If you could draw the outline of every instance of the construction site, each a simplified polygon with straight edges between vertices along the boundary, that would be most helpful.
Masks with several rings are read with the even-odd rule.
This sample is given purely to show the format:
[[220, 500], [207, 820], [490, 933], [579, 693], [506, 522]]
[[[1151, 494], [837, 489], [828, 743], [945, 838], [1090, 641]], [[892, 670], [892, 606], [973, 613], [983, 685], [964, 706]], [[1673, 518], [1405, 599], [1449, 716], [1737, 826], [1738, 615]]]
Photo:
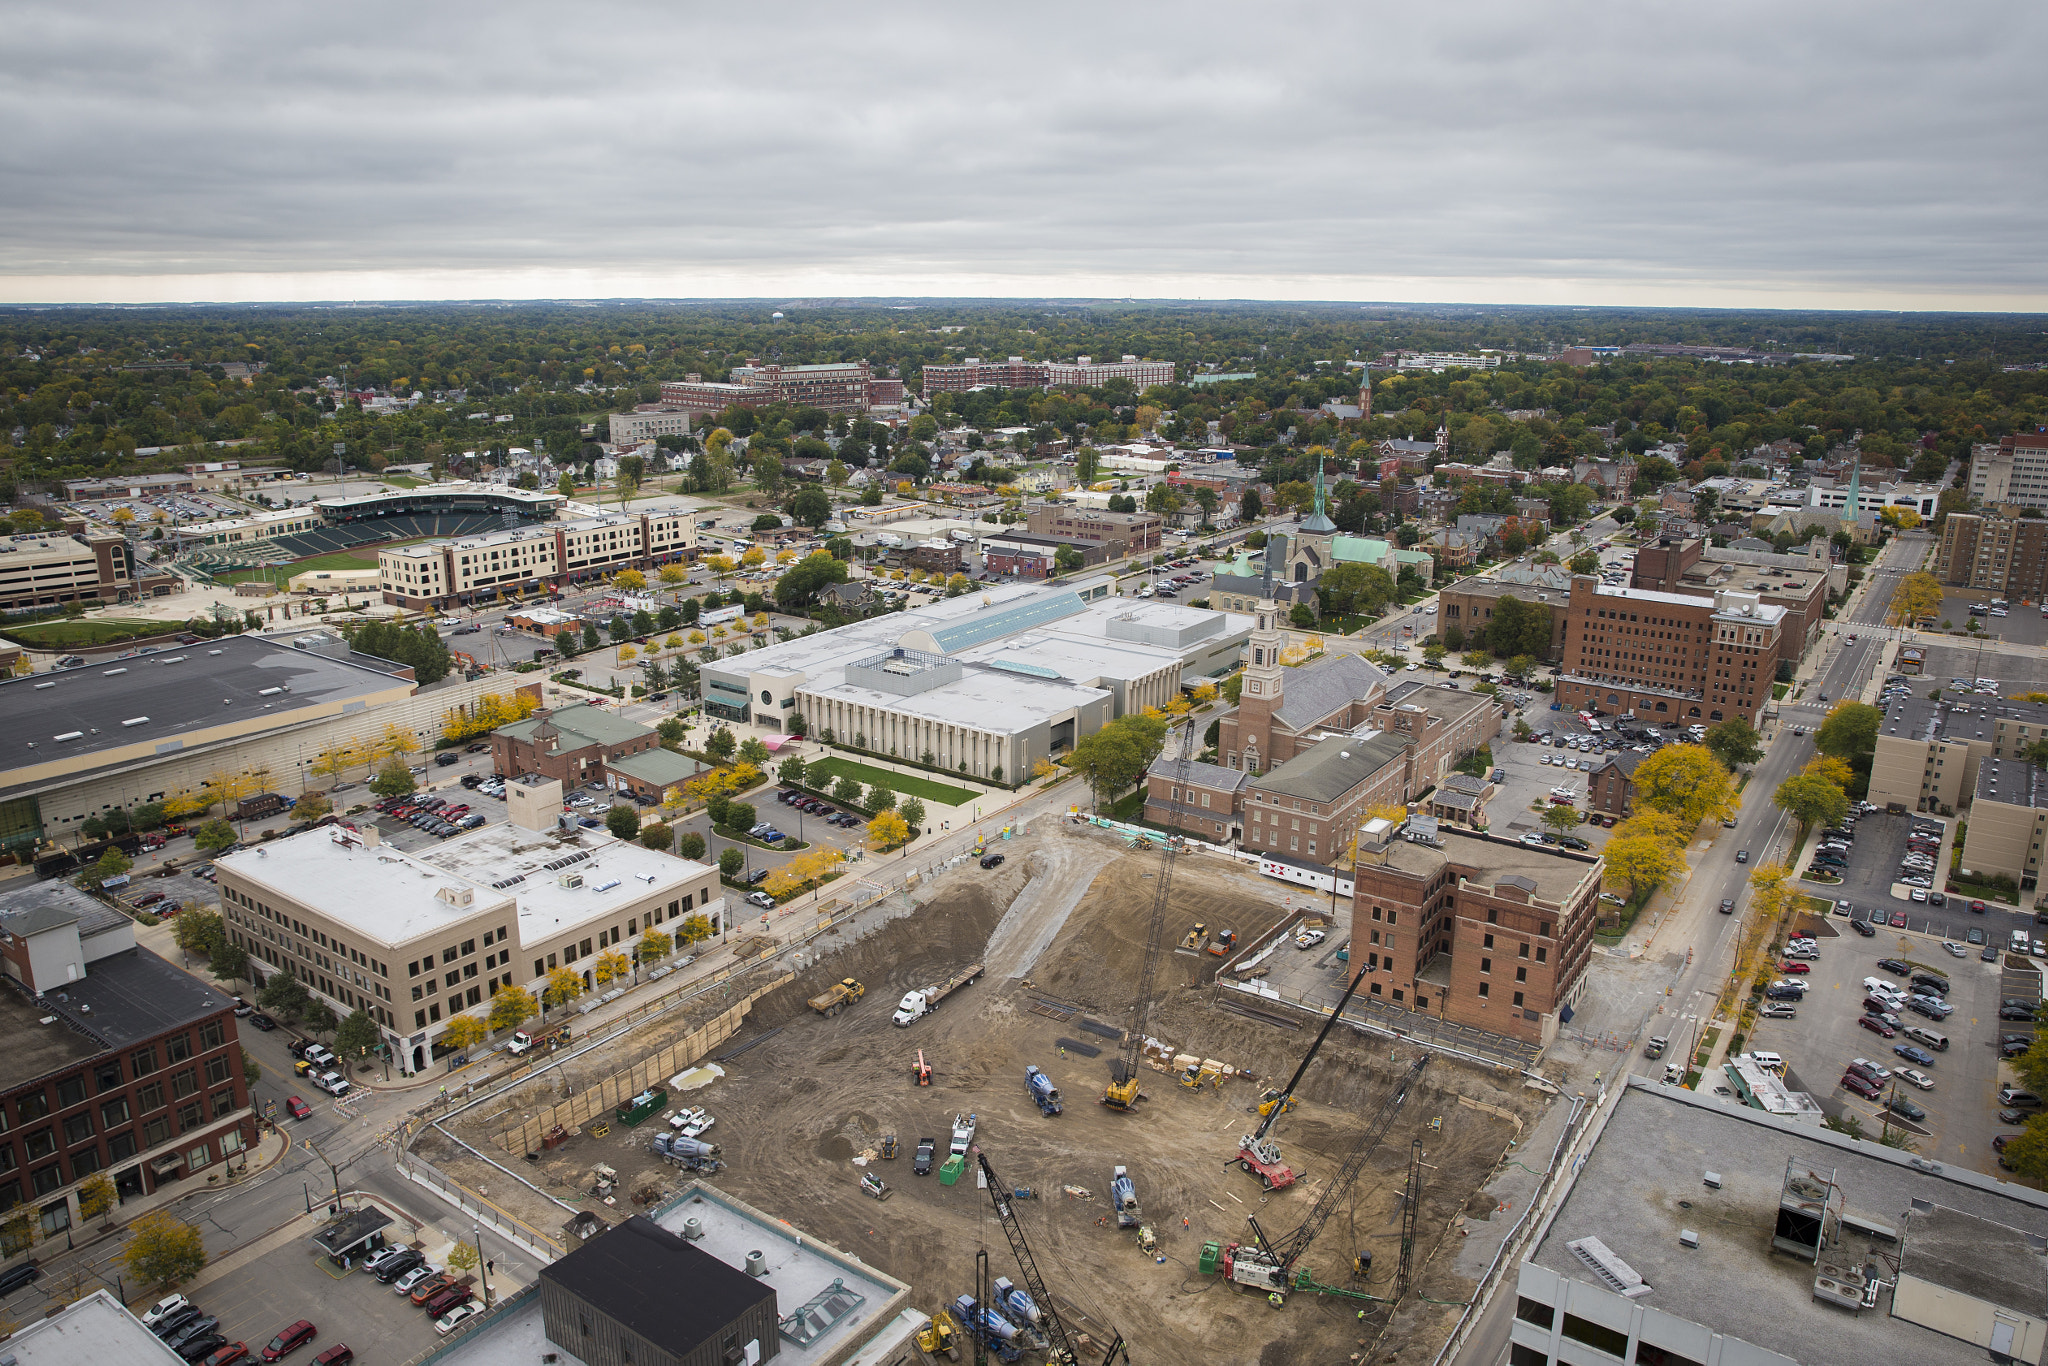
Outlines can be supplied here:
[[[1000, 868], [965, 864], [883, 901], [809, 945], [451, 1122], [462, 1141], [556, 1197], [547, 1200], [430, 1130], [418, 1152], [536, 1227], [561, 1228], [573, 1209], [615, 1223], [699, 1177], [912, 1285], [917, 1308], [936, 1315], [977, 1289], [977, 1253], [986, 1248], [991, 1274], [1042, 1286], [1084, 1361], [1122, 1337], [1130, 1360], [1295, 1363], [1432, 1359], [1475, 1286], [1453, 1269], [1468, 1226], [1497, 1216], [1484, 1187], [1552, 1097], [1513, 1072], [1426, 1053], [1414, 1045], [1316, 1015], [1246, 997], [1214, 982], [1226, 959], [1206, 950], [1227, 926], [1245, 943], [1283, 929], [1305, 904], [1300, 894], [1224, 857], [1136, 847], [1103, 830], [1046, 816], [1006, 843]], [[1263, 1125], [1265, 1165], [1242, 1160], [1240, 1145]], [[1001, 1188], [984, 1188], [982, 1158]]]

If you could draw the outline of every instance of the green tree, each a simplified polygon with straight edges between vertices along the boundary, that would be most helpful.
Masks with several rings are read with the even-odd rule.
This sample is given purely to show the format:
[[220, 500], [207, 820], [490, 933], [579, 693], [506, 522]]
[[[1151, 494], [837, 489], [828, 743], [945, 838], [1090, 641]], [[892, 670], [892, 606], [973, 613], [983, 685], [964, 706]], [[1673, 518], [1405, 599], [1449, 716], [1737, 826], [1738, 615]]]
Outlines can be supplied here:
[[194, 909], [185, 912], [176, 918], [173, 925], [174, 943], [187, 952], [210, 955], [225, 943], [225, 927], [222, 915], [214, 910]]
[[1573, 807], [1551, 803], [1541, 814], [1539, 819], [1542, 824], [1556, 832], [1562, 834], [1574, 829], [1580, 822], [1579, 813]]
[[407, 795], [416, 790], [416, 780], [402, 757], [395, 755], [385, 761], [371, 781], [370, 788], [378, 797], [391, 797]]
[[303, 1013], [303, 1023], [308, 1032], [316, 1035], [330, 1034], [338, 1027], [339, 1021], [331, 1007], [316, 997], [310, 999]]
[[738, 747], [738, 743], [732, 731], [724, 726], [712, 731], [705, 743], [705, 751], [717, 764], [724, 765], [731, 761]]
[[843, 804], [852, 805], [859, 805], [862, 794], [862, 786], [857, 779], [850, 776], [840, 776], [833, 785], [832, 794], [835, 799]]
[[1876, 707], [1858, 702], [1846, 701], [1838, 704], [1829, 712], [1814, 736], [1816, 747], [1823, 753], [1845, 760], [1852, 760], [1858, 755], [1873, 751], [1882, 714]]
[[335, 1051], [344, 1058], [363, 1058], [380, 1043], [380, 1034], [376, 1023], [365, 1010], [358, 1008], [340, 1022], [335, 1032]]
[[706, 843], [703, 835], [695, 831], [685, 831], [680, 838], [678, 851], [681, 857], [695, 861], [702, 861], [706, 852]]
[[300, 1019], [313, 999], [305, 986], [287, 968], [272, 975], [258, 994], [257, 1000], [266, 1012], [290, 1023]]
[[1597, 551], [1587, 550], [1573, 555], [1568, 564], [1574, 574], [1591, 575], [1599, 573], [1602, 562]]
[[799, 491], [790, 502], [790, 513], [798, 523], [815, 529], [823, 526], [832, 517], [832, 506], [830, 498], [821, 487], [810, 485]]
[[129, 1273], [142, 1284], [162, 1289], [189, 1279], [205, 1267], [207, 1256], [200, 1230], [163, 1210], [154, 1210], [141, 1215], [129, 1225], [129, 1235], [122, 1257]]
[[1061, 545], [1056, 548], [1054, 559], [1056, 573], [1062, 575], [1077, 571], [1085, 565], [1085, 557], [1083, 552], [1069, 545]]
[[197, 851], [206, 855], [215, 855], [237, 842], [235, 829], [224, 819], [214, 818], [202, 825], [194, 834], [194, 841]]
[[1788, 777], [1773, 793], [1774, 804], [1794, 815], [1806, 829], [1835, 824], [1846, 814], [1848, 798], [1839, 785], [1818, 773], [1802, 772]]
[[739, 759], [760, 769], [765, 769], [770, 760], [770, 754], [764, 742], [757, 737], [750, 737], [738, 748], [737, 755]]
[[884, 781], [872, 785], [867, 788], [864, 804], [869, 811], [877, 813], [894, 809], [897, 800], [896, 795]]
[[738, 878], [746, 866], [746, 856], [740, 848], [729, 846], [720, 853], [718, 863], [722, 877], [729, 881]]
[[639, 833], [640, 819], [638, 812], [633, 806], [624, 803], [610, 806], [605, 818], [606, 828], [617, 840], [630, 841]]
[[781, 763], [778, 768], [777, 775], [779, 781], [792, 787], [799, 787], [805, 784], [807, 766], [800, 757], [792, 756]]
[[902, 802], [897, 811], [914, 831], [922, 828], [926, 818], [926, 811], [923, 802], [913, 797]]
[[1760, 737], [1748, 720], [1739, 715], [1711, 727], [1706, 732], [1706, 746], [1721, 763], [1732, 770], [1742, 765], [1757, 763], [1762, 756], [1763, 750]]
[[644, 826], [639, 830], [637, 838], [644, 847], [659, 852], [668, 852], [673, 845], [674, 835], [670, 826], [657, 820]]
[[209, 973], [217, 980], [227, 985], [249, 977], [249, 956], [245, 948], [237, 944], [224, 942], [209, 956]]

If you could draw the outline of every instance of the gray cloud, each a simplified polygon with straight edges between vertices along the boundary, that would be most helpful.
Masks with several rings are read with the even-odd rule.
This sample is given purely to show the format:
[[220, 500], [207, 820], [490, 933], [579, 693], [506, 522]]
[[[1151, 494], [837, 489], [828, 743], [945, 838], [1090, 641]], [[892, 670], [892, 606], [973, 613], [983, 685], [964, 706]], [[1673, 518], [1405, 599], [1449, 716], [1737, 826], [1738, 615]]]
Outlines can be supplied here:
[[2046, 21], [2037, 7], [1516, 5], [1486, 0], [1460, 7], [1053, 5], [989, 15], [964, 6], [440, 6], [69, 5], [34, 0], [9, 7], [0, 143], [0, 298], [499, 296], [503, 294], [1086, 293], [2029, 308], [2048, 306], [2040, 227], [2048, 199], [2033, 92]]

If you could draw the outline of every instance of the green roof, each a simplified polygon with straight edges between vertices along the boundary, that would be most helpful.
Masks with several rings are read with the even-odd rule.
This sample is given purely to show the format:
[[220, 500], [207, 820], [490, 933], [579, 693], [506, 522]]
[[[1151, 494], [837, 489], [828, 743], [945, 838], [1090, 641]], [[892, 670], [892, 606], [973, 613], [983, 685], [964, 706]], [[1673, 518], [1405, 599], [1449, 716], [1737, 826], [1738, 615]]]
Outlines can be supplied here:
[[[563, 735], [565, 750], [582, 749], [592, 744], [615, 745], [626, 743], [653, 734], [648, 728], [592, 705], [581, 703], [553, 710], [544, 717]], [[529, 740], [544, 718], [538, 713], [526, 719], [501, 727], [499, 732], [513, 738]]]
[[703, 769], [698, 761], [665, 749], [656, 748], [606, 761], [606, 767], [647, 783], [666, 788], [686, 781]]
[[1332, 538], [1331, 547], [1333, 556], [1337, 562], [1359, 562], [1382, 566], [1389, 553], [1390, 545], [1386, 540], [1343, 535]]

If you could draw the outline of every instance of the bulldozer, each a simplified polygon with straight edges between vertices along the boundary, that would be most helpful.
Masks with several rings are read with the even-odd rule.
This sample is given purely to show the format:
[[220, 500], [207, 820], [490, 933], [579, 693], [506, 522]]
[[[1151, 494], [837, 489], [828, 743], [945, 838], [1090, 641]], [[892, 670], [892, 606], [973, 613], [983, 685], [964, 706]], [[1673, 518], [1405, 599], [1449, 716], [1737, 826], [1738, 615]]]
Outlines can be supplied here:
[[1184, 1088], [1199, 1089], [1205, 1085], [1219, 1089], [1222, 1078], [1221, 1064], [1212, 1059], [1191, 1063], [1179, 1074], [1178, 1081]]
[[916, 1334], [915, 1339], [919, 1348], [929, 1355], [936, 1356], [942, 1353], [955, 1362], [959, 1359], [958, 1338], [959, 1329], [948, 1311], [942, 1307]]
[[1200, 948], [1207, 932], [1206, 924], [1202, 922], [1196, 922], [1191, 928], [1178, 946], [1185, 950], [1194, 950]]

